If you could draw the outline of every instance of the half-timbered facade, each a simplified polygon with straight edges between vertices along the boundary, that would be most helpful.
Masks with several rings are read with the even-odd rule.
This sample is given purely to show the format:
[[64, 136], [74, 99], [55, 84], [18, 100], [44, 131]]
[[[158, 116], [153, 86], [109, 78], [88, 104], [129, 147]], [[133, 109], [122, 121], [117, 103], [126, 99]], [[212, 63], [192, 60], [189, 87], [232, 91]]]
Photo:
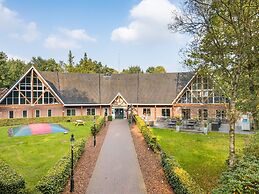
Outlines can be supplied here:
[[205, 119], [218, 117], [225, 118], [225, 108], [226, 98], [215, 92], [213, 85], [208, 79], [191, 72], [170, 73], [162, 74], [115, 74], [111, 75], [93, 74], [66, 73], [54, 72], [40, 72], [32, 66], [10, 89], [0, 89], [0, 118], [46, 117], [59, 116], [90, 115], [101, 115], [106, 116], [111, 115], [115, 118], [127, 118], [129, 107], [134, 107], [135, 112], [141, 116], [147, 116], [151, 121], [161, 117], [180, 117], [185, 119], [194, 118], [200, 118]]

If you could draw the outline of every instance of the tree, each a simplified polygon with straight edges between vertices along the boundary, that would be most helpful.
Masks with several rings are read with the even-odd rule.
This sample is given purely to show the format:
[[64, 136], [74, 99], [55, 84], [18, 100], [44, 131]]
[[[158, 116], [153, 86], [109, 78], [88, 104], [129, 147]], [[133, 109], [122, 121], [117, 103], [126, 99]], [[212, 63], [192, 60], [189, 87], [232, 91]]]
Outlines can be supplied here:
[[7, 56], [4, 52], [0, 52], [0, 88], [7, 87], [8, 85], [8, 80], [7, 82], [8, 73], [7, 75], [8, 70], [7, 65], [7, 61], [8, 57]]
[[47, 59], [43, 59], [43, 58], [39, 56], [37, 57], [32, 57], [32, 59], [29, 63], [30, 67], [32, 65], [36, 67], [38, 70], [43, 71], [49, 71], [56, 72], [54, 71], [62, 72], [64, 71], [63, 66], [62, 68], [61, 63], [57, 63], [53, 58]]
[[154, 73], [155, 69], [155, 67], [153, 66], [149, 67], [148, 67], [146, 71], [146, 73]]
[[97, 62], [96, 60], [92, 60], [90, 57], [89, 59], [87, 55], [85, 52], [83, 58], [80, 59], [79, 63], [74, 66], [72, 72], [85, 73], [93, 73], [110, 74], [118, 72], [112, 68], [109, 67], [105, 65], [104, 67], [101, 62]]
[[17, 80], [18, 79], [29, 69], [29, 65], [25, 63], [25, 62], [18, 59], [9, 59], [7, 62], [8, 71], [7, 75], [8, 75], [7, 81], [7, 85], [10, 86], [14, 84]]
[[65, 70], [68, 72], [73, 72], [74, 70], [74, 57], [71, 50], [69, 50], [68, 57], [68, 63], [65, 67]]
[[131, 66], [127, 69], [123, 69], [122, 73], [129, 74], [143, 73], [143, 72], [140, 66]]
[[152, 67], [148, 67], [148, 70], [147, 68], [146, 73], [166, 73], [166, 71], [164, 67], [162, 66], [155, 66], [157, 67], [150, 66]]
[[[238, 116], [238, 110], [243, 107], [237, 107], [241, 100], [239, 96], [246, 91], [252, 92], [253, 99], [247, 101], [253, 101], [256, 93], [256, 74], [253, 72], [258, 72], [258, 54], [256, 50], [258, 42], [258, 31], [256, 26], [258, 25], [258, 1], [244, 0], [219, 0], [215, 1], [201, 0], [186, 0], [183, 8], [181, 14], [175, 14], [174, 21], [176, 21], [168, 26], [173, 32], [178, 31], [193, 34], [194, 40], [185, 51], [187, 56], [184, 64], [198, 71], [198, 69], [206, 75], [213, 79], [216, 88], [220, 89], [224, 96], [228, 98], [228, 117], [230, 124], [229, 137], [230, 135], [229, 154], [229, 164], [231, 168], [234, 165], [235, 157], [235, 126]], [[246, 95], [245, 99], [250, 99]]]

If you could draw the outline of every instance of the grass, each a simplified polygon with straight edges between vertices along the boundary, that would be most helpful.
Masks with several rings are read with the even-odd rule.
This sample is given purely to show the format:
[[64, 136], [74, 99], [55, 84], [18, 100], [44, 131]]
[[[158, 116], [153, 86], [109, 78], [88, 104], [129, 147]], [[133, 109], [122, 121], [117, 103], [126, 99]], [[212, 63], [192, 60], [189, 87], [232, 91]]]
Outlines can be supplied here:
[[62, 122], [61, 125], [71, 131], [67, 134], [60, 133], [52, 134], [31, 136], [15, 137], [9, 137], [7, 132], [10, 127], [0, 127], [0, 158], [6, 162], [25, 178], [26, 183], [26, 187], [33, 193], [34, 187], [41, 177], [45, 175], [50, 168], [65, 154], [70, 151], [70, 134], [74, 134], [76, 139], [90, 136], [90, 128], [91, 122], [87, 122], [84, 126], [76, 126], [72, 123]]
[[[194, 179], [200, 186], [208, 192], [217, 185], [217, 183], [221, 174], [227, 167], [226, 161], [228, 156], [228, 152], [229, 138], [228, 134], [214, 132], [210, 132], [208, 135], [187, 133], [181, 132], [176, 132], [171, 130], [159, 129], [156, 128], [152, 129], [164, 151], [173, 156], [179, 163]], [[248, 135], [244, 135], [236, 134], [236, 148], [237, 153], [241, 154], [246, 140], [248, 137]]]

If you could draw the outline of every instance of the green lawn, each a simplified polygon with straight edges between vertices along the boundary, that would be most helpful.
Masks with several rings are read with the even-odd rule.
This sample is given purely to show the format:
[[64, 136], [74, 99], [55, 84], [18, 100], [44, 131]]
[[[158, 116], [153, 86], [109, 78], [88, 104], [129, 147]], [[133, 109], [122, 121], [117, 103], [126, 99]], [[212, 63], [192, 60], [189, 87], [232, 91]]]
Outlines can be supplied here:
[[[170, 130], [162, 129], [158, 129], [154, 128], [153, 130], [154, 134], [158, 137], [159, 142], [163, 149], [169, 154], [175, 157], [175, 158], [179, 163], [195, 180], [199, 185], [207, 191], [209, 191], [216, 186], [220, 175], [226, 168], [226, 160], [228, 156], [228, 146], [229, 142], [228, 138], [228, 134], [219, 133], [215, 132], [210, 132], [208, 135], [177, 132]], [[242, 135], [236, 134], [236, 143], [237, 153], [241, 153], [244, 146], [245, 142], [249, 137], [248, 135]]]
[[76, 139], [90, 136], [90, 128], [91, 122], [87, 122], [84, 126], [76, 126], [72, 123], [65, 122], [60, 124], [71, 131], [67, 134], [60, 133], [52, 134], [31, 136], [17, 137], [8, 137], [7, 130], [11, 127], [0, 127], [0, 158], [5, 161], [19, 173], [24, 177], [27, 184], [28, 189], [33, 191], [35, 184], [39, 181], [41, 177], [45, 175], [48, 170], [64, 155], [69, 152], [70, 148], [70, 134], [74, 134]]

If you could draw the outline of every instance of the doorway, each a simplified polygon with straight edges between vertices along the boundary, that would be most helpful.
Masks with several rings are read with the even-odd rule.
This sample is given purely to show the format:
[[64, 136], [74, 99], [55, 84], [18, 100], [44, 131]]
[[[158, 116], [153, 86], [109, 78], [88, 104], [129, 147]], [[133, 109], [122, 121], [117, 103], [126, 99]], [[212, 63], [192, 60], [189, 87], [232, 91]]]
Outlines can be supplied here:
[[115, 108], [115, 119], [123, 119], [124, 117], [124, 109], [120, 108]]

